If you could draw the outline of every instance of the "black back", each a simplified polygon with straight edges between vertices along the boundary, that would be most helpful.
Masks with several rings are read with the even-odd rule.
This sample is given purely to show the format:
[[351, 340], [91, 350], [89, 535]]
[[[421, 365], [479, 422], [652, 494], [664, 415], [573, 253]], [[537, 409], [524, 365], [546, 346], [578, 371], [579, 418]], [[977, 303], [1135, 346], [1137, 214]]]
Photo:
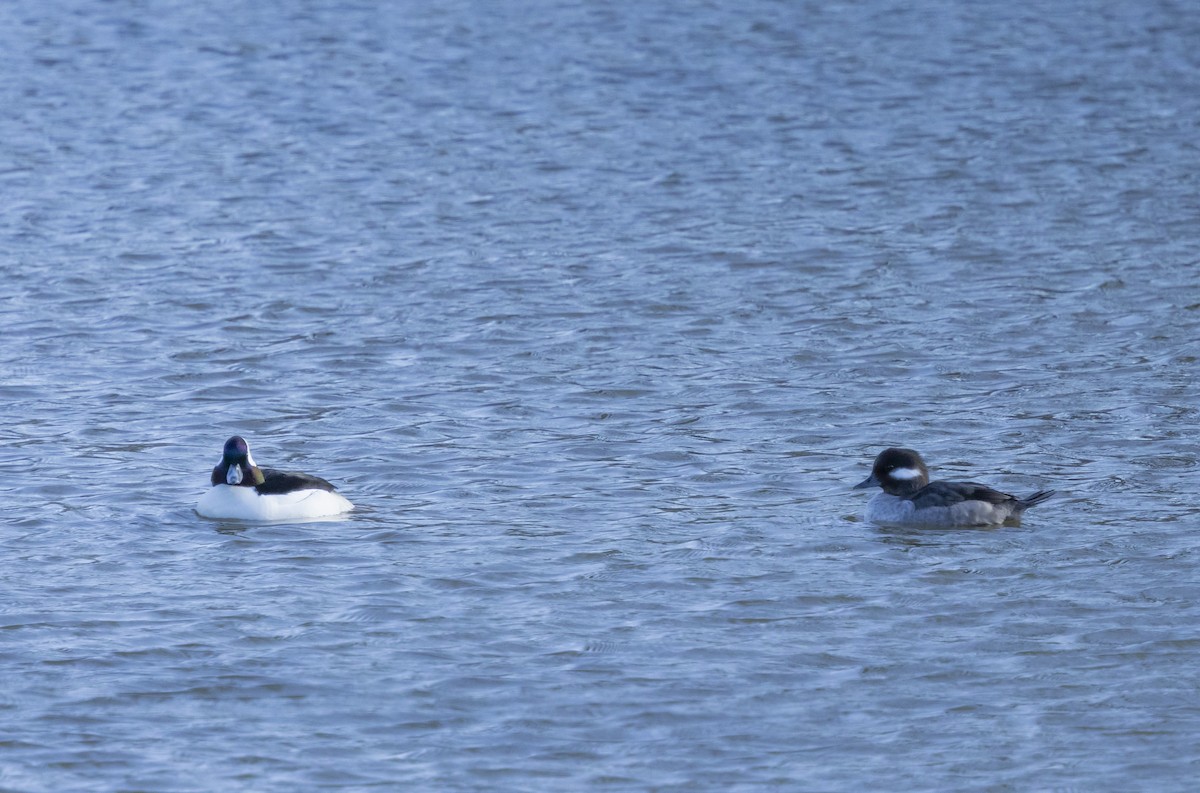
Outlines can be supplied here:
[[316, 476], [295, 472], [280, 471], [275, 469], [260, 468], [265, 480], [255, 488], [258, 493], [263, 495], [282, 494], [304, 489], [318, 489], [333, 492], [337, 489], [328, 481]]

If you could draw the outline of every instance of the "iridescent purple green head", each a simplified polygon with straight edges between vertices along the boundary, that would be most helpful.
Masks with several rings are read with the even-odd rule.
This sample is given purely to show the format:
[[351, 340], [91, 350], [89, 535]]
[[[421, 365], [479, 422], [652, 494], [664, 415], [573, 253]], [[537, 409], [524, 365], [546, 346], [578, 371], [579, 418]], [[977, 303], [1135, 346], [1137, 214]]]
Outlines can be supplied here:
[[213, 485], [223, 484], [252, 487], [263, 484], [264, 476], [251, 457], [248, 443], [241, 436], [233, 436], [227, 440], [224, 446], [221, 463], [214, 468], [211, 479]]

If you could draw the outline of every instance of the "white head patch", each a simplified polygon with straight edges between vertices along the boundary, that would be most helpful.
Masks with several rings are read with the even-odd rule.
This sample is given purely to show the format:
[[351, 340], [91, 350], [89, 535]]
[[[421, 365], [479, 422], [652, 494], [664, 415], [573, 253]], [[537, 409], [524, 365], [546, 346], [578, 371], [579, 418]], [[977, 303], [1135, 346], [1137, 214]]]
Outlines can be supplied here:
[[921, 471], [918, 469], [906, 468], [897, 468], [892, 470], [887, 474], [890, 478], [898, 480], [909, 480], [916, 479], [922, 476]]

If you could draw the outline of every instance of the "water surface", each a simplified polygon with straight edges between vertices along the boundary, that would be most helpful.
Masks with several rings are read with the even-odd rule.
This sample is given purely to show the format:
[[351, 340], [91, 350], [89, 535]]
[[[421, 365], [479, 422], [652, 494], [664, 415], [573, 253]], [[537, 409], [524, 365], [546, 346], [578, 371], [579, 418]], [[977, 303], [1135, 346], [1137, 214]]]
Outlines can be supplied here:
[[[6, 790], [822, 790], [1191, 789], [1198, 771], [1197, 388], [1197, 148], [1200, 12], [1171, 2], [859, 3], [588, 3], [162, 3], [17, 0], [0, 7], [0, 189], [0, 450], [2, 663], [0, 786]], [[860, 521], [866, 495], [851, 490], [882, 446], [919, 447], [937, 473], [1017, 491], [1060, 490], [1015, 528], [963, 531], [888, 532]], [[359, 506], [347, 520], [261, 526], [204, 521], [191, 510], [228, 435], [246, 435], [260, 463], [327, 476]]]

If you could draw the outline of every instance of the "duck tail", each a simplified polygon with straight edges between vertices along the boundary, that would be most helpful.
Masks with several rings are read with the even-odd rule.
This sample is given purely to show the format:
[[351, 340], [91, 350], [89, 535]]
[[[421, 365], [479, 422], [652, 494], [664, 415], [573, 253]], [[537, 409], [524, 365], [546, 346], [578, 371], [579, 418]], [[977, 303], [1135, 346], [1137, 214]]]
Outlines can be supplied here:
[[1023, 498], [1018, 499], [1019, 504], [1022, 511], [1028, 508], [1041, 503], [1047, 500], [1057, 493], [1053, 490], [1041, 490]]

